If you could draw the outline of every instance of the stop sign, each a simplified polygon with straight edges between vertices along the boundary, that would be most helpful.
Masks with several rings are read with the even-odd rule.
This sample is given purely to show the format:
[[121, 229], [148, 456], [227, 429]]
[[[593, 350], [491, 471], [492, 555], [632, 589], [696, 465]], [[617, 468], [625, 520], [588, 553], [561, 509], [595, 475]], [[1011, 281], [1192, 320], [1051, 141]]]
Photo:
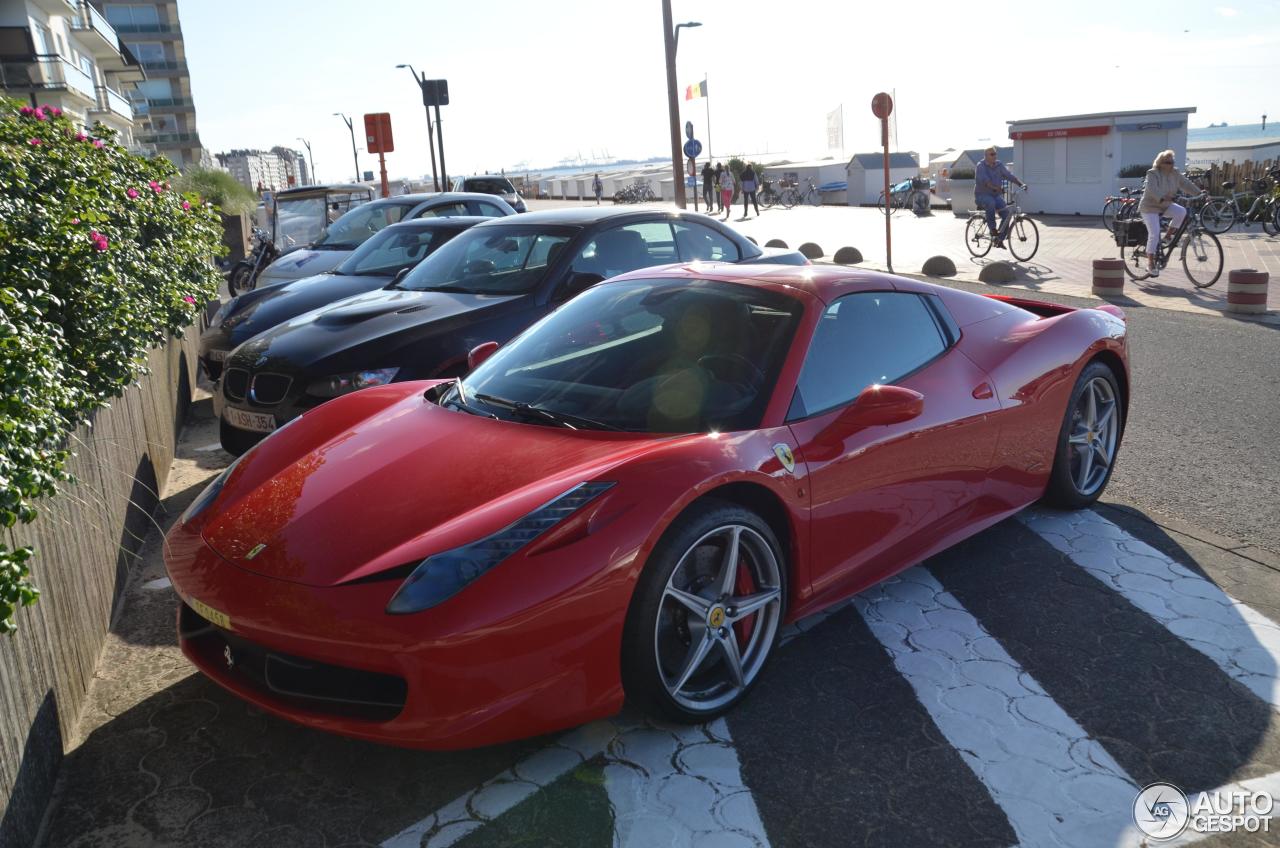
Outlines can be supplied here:
[[881, 92], [874, 96], [872, 102], [872, 111], [876, 118], [885, 119], [891, 114], [893, 107], [893, 103], [892, 99], [888, 93]]

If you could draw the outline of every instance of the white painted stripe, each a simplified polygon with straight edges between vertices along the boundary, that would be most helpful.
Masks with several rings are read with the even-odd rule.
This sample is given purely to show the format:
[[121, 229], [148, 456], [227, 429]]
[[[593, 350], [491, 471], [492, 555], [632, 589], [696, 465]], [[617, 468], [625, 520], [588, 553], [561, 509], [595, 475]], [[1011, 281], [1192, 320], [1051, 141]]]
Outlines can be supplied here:
[[1111, 755], [1084, 731], [929, 572], [918, 566], [857, 596], [853, 602], [939, 728], [1003, 810], [1021, 844], [1032, 846], [1109, 845], [1131, 823], [1130, 812], [1138, 787]]
[[1064, 513], [1033, 510], [1022, 513], [1020, 519], [1059, 551], [1138, 607], [1188, 644], [1214, 661], [1226, 674], [1244, 685], [1275, 709], [1280, 710], [1280, 626], [1248, 606], [1226, 594], [1214, 582], [1184, 566], [1091, 510]]

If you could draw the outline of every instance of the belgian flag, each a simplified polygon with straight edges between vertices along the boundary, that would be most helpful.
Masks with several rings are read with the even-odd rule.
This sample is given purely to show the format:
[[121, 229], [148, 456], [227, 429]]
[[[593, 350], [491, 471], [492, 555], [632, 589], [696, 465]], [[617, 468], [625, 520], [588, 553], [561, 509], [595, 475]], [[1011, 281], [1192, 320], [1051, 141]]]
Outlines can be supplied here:
[[690, 100], [708, 96], [707, 82], [705, 79], [699, 83], [687, 86], [685, 99]]

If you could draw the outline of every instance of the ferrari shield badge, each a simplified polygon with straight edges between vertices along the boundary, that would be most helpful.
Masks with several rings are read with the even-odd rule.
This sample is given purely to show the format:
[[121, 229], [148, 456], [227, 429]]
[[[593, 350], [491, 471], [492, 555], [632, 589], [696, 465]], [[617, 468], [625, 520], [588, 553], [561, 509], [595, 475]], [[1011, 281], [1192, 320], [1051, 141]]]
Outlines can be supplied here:
[[787, 472], [792, 473], [795, 466], [795, 461], [793, 453], [790, 447], [784, 443], [778, 443], [773, 446], [773, 451]]
[[266, 549], [267, 545], [263, 543], [259, 543], [252, 548], [244, 557], [247, 560], [251, 560], [264, 550]]

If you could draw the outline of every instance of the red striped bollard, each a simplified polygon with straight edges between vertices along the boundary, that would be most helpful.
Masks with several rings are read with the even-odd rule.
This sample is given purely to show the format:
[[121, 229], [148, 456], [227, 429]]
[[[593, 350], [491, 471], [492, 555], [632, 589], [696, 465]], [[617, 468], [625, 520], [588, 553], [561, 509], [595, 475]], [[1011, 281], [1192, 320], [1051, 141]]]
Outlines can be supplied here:
[[1115, 258], [1093, 259], [1092, 266], [1092, 293], [1097, 296], [1118, 296], [1123, 294], [1123, 289], [1125, 273], [1123, 260]]
[[1268, 285], [1269, 273], [1251, 269], [1238, 269], [1229, 271], [1227, 306], [1228, 313], [1261, 314], [1267, 312]]

